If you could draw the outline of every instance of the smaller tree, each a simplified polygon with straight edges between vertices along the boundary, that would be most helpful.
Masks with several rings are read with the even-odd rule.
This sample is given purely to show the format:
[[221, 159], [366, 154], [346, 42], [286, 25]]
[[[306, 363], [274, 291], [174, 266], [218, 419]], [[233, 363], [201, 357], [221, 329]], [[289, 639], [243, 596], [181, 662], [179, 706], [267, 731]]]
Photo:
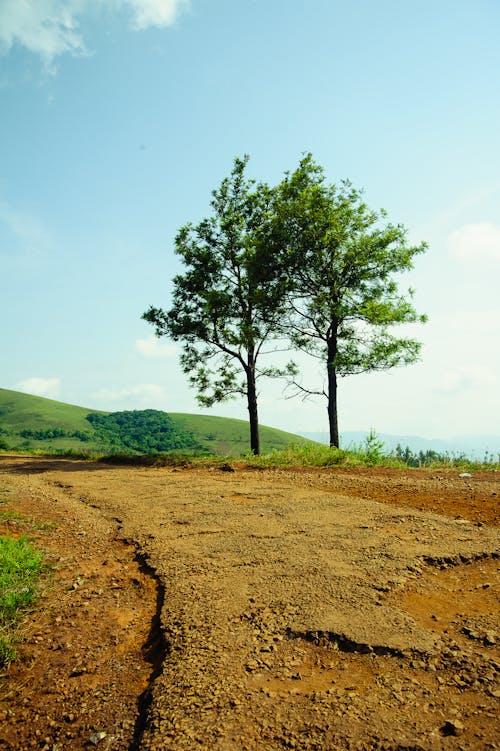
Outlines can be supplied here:
[[213, 215], [195, 226], [188, 224], [180, 228], [175, 240], [176, 250], [187, 270], [173, 279], [173, 304], [168, 312], [152, 306], [141, 317], [155, 326], [157, 336], [167, 336], [183, 344], [181, 366], [198, 393], [197, 399], [201, 405], [210, 406], [238, 395], [246, 397], [249, 415], [251, 450], [258, 455], [260, 449], [259, 438], [257, 381], [262, 376], [278, 377], [293, 371], [292, 363], [281, 369], [262, 365], [265, 343], [279, 336], [288, 279], [268, 251], [266, 241], [272, 192], [268, 185], [245, 178], [248, 157], [235, 159], [232, 172], [212, 194]]
[[409, 289], [406, 295], [400, 293], [395, 275], [411, 269], [414, 256], [424, 251], [427, 245], [411, 246], [407, 244], [407, 231], [402, 225], [382, 224], [387, 215], [383, 210], [379, 213], [370, 210], [362, 200], [361, 194], [346, 180], [338, 186], [326, 184], [324, 172], [308, 154], [295, 172], [287, 175], [275, 192], [274, 229], [272, 234], [275, 245], [286, 259], [290, 277], [288, 330], [294, 346], [320, 360], [324, 368], [326, 384], [321, 389], [306, 386], [296, 378], [292, 382], [303, 395], [318, 394], [327, 398], [331, 446], [339, 446], [337, 398], [337, 377], [391, 368], [412, 363], [418, 359], [421, 345], [415, 339], [389, 332], [389, 326], [425, 321], [426, 317], [417, 313], [411, 302], [413, 291]]

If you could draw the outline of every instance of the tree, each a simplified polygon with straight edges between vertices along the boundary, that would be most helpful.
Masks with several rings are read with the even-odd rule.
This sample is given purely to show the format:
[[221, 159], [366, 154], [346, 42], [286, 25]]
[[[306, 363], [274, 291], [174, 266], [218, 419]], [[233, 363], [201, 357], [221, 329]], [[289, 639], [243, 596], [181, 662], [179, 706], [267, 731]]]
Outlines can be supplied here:
[[324, 170], [307, 154], [295, 172], [287, 174], [275, 193], [273, 243], [286, 260], [291, 281], [288, 327], [293, 346], [321, 360], [326, 377], [323, 388], [315, 389], [305, 386], [295, 377], [292, 381], [298, 392], [306, 395], [319, 394], [327, 398], [330, 433], [330, 445], [339, 447], [337, 400], [337, 377], [387, 369], [416, 362], [421, 346], [416, 340], [389, 332], [389, 326], [425, 321], [426, 317], [417, 313], [411, 302], [413, 292], [410, 288], [406, 295], [400, 294], [395, 275], [411, 269], [414, 256], [425, 251], [426, 243], [411, 247], [407, 242], [407, 230], [401, 225], [383, 224], [387, 213], [371, 211], [362, 200], [361, 193], [347, 181], [330, 185], [326, 183]]
[[176, 252], [183, 260], [187, 270], [173, 279], [173, 303], [169, 312], [152, 306], [141, 317], [155, 326], [157, 336], [166, 336], [183, 343], [181, 365], [191, 385], [198, 390], [198, 402], [205, 407], [238, 395], [246, 396], [249, 415], [251, 452], [259, 453], [258, 399], [257, 382], [260, 376], [280, 376], [293, 371], [292, 363], [282, 369], [261, 366], [265, 342], [278, 338], [284, 305], [287, 277], [267, 250], [266, 237], [272, 193], [268, 186], [246, 178], [245, 173], [248, 157], [235, 159], [231, 174], [212, 194], [213, 215], [194, 226], [190, 223], [180, 228], [175, 241]]

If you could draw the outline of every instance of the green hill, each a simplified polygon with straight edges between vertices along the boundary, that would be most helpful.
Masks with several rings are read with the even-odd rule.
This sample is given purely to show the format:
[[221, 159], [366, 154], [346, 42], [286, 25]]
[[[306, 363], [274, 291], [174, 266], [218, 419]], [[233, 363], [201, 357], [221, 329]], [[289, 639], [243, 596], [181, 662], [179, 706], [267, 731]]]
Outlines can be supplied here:
[[[226, 418], [208, 415], [199, 415], [179, 413], [168, 413], [172, 421], [180, 428], [193, 434], [201, 445], [210, 453], [225, 456], [238, 456], [249, 453], [249, 423], [243, 420]], [[279, 450], [291, 445], [297, 445], [312, 444], [313, 442], [300, 436], [276, 429], [260, 425], [260, 432], [261, 452], [266, 453], [274, 449]]]
[[[206, 453], [227, 456], [241, 456], [249, 451], [249, 427], [246, 421], [212, 416], [161, 412], [157, 410], [141, 410], [110, 413], [67, 404], [57, 401], [0, 388], [0, 449], [22, 451], [38, 450], [52, 452], [69, 450], [95, 452], [126, 451], [138, 453], [151, 453], [169, 450]], [[261, 443], [263, 453], [295, 444], [311, 443], [307, 439], [275, 429], [261, 426]]]

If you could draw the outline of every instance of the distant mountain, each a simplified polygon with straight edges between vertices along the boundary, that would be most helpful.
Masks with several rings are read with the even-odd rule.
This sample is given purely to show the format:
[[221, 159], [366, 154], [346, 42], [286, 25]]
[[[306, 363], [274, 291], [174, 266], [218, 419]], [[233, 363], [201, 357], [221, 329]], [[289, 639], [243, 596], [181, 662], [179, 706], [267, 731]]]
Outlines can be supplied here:
[[[397, 435], [377, 433], [377, 437], [382, 440], [388, 453], [392, 451], [399, 445], [404, 449], [408, 446], [412, 452], [433, 450], [439, 453], [458, 454], [462, 453], [473, 458], [482, 459], [487, 452], [496, 456], [500, 453], [500, 435], [469, 435], [459, 436], [447, 439], [431, 439], [423, 437], [410, 435]], [[346, 449], [362, 445], [369, 432], [365, 431], [346, 431], [341, 434], [341, 447]], [[328, 444], [330, 436], [325, 432], [301, 432], [300, 435], [311, 440]]]

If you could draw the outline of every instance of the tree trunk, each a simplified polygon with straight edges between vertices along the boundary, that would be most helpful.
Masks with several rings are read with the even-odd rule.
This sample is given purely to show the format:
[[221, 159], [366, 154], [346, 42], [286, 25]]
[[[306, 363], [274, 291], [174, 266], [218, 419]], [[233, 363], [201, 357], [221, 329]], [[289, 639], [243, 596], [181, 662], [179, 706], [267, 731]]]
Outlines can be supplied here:
[[335, 358], [337, 349], [336, 342], [336, 338], [328, 342], [328, 359], [327, 364], [328, 386], [328, 412], [329, 422], [330, 446], [339, 448], [338, 414], [337, 405], [337, 378], [335, 364]]
[[260, 453], [258, 414], [255, 373], [255, 367], [253, 361], [249, 358], [250, 362], [248, 368], [246, 369], [247, 381], [247, 398], [249, 415], [250, 431], [250, 448], [252, 453], [256, 455]]

